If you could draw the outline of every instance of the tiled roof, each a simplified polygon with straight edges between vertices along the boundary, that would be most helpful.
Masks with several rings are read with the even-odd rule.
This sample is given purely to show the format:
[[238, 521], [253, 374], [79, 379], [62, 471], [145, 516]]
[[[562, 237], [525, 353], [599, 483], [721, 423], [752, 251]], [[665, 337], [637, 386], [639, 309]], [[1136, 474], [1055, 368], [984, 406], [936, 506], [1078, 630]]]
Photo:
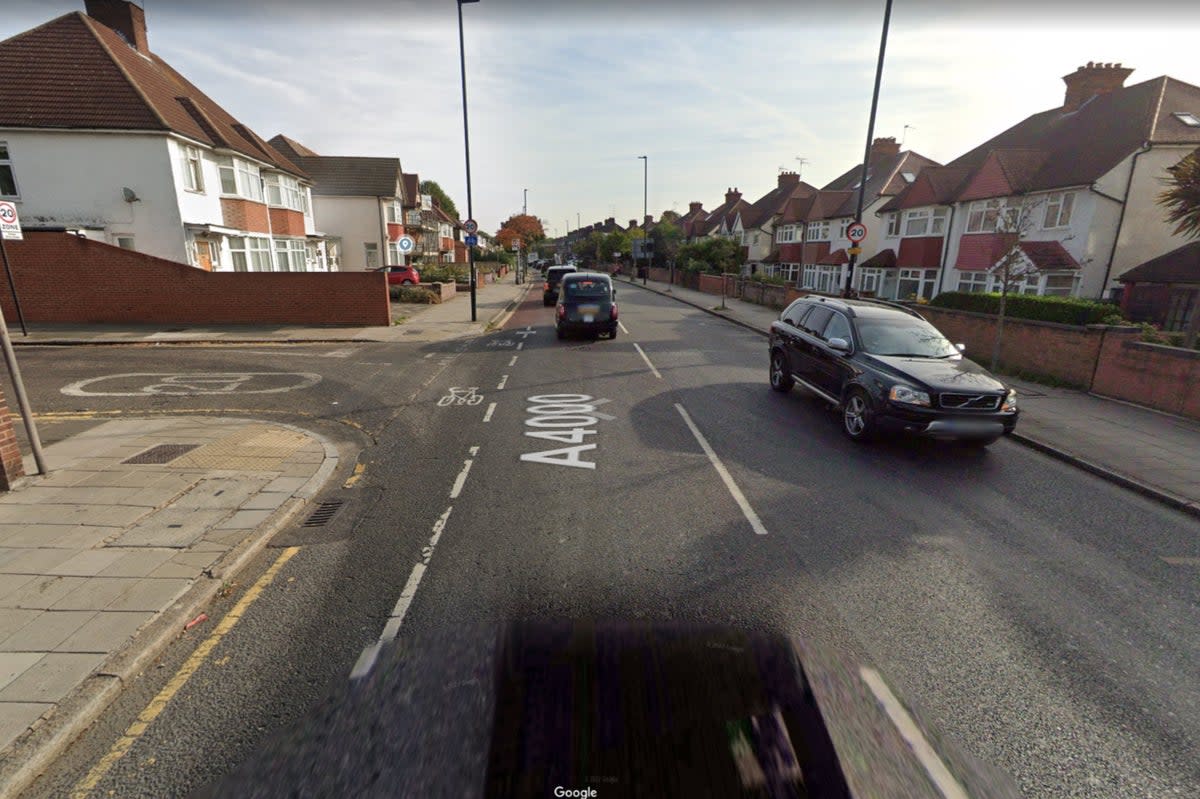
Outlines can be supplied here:
[[1135, 267], [1118, 277], [1123, 282], [1182, 283], [1200, 284], [1200, 241], [1194, 241]]
[[757, 228], [763, 225], [776, 215], [783, 213], [789, 200], [814, 194], [819, 190], [809, 184], [801, 181], [797, 183], [778, 186], [751, 205], [750, 209], [742, 214], [743, 229]]
[[[863, 201], [864, 211], [879, 197], [899, 194], [909, 185], [902, 175], [906, 172], [918, 176], [925, 168], [939, 166], [937, 162], [911, 151], [904, 151], [891, 155], [879, 155], [871, 159]], [[858, 187], [862, 174], [862, 165], [858, 164], [822, 188], [822, 191], [852, 191], [852, 196], [845, 201], [842, 207], [831, 213], [830, 217], [852, 216], [857, 212]]]
[[272, 147], [282, 153], [290, 159], [295, 160], [304, 157], [317, 157], [320, 155], [296, 141], [282, 134], [278, 134], [272, 138], [268, 142]]
[[823, 189], [812, 195], [791, 200], [783, 214], [781, 223], [805, 222], [833, 218], [840, 215], [838, 211], [847, 202], [851, 201], [855, 196], [855, 192], [848, 190], [838, 190], [832, 191]]
[[704, 236], [719, 228], [723, 220], [727, 227], [731, 229], [739, 213], [745, 213], [752, 207], [750, 203], [738, 197], [722, 204], [702, 220], [698, 220], [693, 226], [696, 236]]
[[1187, 126], [1174, 115], [1177, 111], [1200, 115], [1200, 87], [1164, 76], [1093, 97], [1075, 112], [1065, 113], [1059, 107], [1033, 115], [954, 160], [948, 166], [980, 167], [993, 151], [1017, 148], [1041, 150], [1045, 155], [1044, 163], [1025, 177], [1025, 190], [1036, 191], [1090, 184], [1107, 173], [1145, 143], [1200, 144], [1200, 129]]
[[1039, 271], [1058, 271], [1066, 269], [1080, 269], [1080, 264], [1065, 249], [1059, 241], [1023, 241], [1018, 244], [1020, 248]]
[[863, 268], [893, 268], [897, 266], [896, 252], [891, 248], [882, 250], [869, 258], [863, 261], [859, 266]]
[[420, 192], [419, 186], [420, 184], [419, 175], [411, 173], [402, 173], [402, 183], [406, 202], [412, 205], [419, 205], [420, 199], [419, 200]]
[[821, 265], [843, 265], [850, 261], [845, 249], [839, 249], [817, 260], [817, 263]]
[[139, 53], [111, 29], [80, 12], [73, 12], [0, 42], [0, 127], [158, 131], [173, 131], [203, 143], [233, 150], [303, 177], [304, 171], [290, 160], [272, 148], [153, 53]]
[[968, 167], [937, 166], [924, 168], [913, 183], [880, 208], [880, 213], [932, 205], [951, 205], [972, 174], [972, 169]]
[[401, 164], [397, 158], [340, 156], [300, 157], [300, 163], [314, 181], [313, 194], [319, 196], [397, 197], [397, 185], [401, 172]]

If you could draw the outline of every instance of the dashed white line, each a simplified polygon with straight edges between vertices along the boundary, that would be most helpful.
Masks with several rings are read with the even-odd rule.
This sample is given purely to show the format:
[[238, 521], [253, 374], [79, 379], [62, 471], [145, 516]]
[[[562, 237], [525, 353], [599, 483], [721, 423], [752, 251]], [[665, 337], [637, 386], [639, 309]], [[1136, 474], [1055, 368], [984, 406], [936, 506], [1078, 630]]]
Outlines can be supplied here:
[[637, 350], [651, 371], [657, 378], [661, 379], [663, 377], [651, 362], [646, 354], [639, 345], [635, 341], [634, 345]]
[[449, 495], [451, 499], [456, 499], [461, 492], [473, 463], [473, 459], [465, 459], [463, 468], [456, 479]]
[[744, 495], [720, 459], [696, 426], [687, 412], [682, 405], [675, 402], [675, 406], [714, 467], [756, 534], [765, 536], [768, 532]]
[[479, 446], [472, 446], [469, 450], [469, 454], [473, 457], [477, 455], [479, 451]]
[[509, 375], [505, 374], [500, 381], [497, 386], [497, 390], [501, 390], [505, 388]]
[[622, 321], [618, 320], [618, 324], [620, 328], [624, 333], [629, 334], [629, 331], [625, 326]]
[[490, 403], [487, 409], [483, 418], [483, 423], [489, 423], [497, 406], [497, 403], [493, 402], [494, 403]]
[[968, 795], [937, 755], [915, 723], [877, 672], [867, 667], [860, 667], [860, 674], [928, 774], [930, 778], [945, 799], [967, 799]]
[[511, 367], [515, 365], [517, 361], [519, 356], [515, 355], [510, 359], [508, 366]]
[[524, 345], [524, 341], [522, 341], [517, 344], [516, 348], [518, 351], [522, 350]]

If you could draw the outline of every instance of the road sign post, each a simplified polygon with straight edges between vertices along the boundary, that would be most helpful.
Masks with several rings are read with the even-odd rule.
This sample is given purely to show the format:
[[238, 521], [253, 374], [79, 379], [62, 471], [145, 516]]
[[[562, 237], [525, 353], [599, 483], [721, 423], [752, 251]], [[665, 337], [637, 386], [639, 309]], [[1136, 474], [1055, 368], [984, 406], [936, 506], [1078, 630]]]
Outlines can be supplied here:
[[20, 225], [18, 212], [15, 204], [5, 201], [0, 201], [0, 258], [3, 262], [19, 323], [24, 337], [28, 334], [6, 248], [4, 244], [4, 240], [24, 240]]

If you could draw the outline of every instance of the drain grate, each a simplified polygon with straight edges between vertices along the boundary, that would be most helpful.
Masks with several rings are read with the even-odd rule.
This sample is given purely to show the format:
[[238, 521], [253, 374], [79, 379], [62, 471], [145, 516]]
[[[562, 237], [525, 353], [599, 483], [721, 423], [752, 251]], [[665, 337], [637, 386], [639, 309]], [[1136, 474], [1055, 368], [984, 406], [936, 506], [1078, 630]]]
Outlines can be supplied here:
[[125, 464], [166, 464], [199, 447], [199, 444], [159, 444], [121, 462]]
[[325, 526], [343, 505], [345, 501], [342, 500], [323, 501], [303, 524], [302, 527], [308, 528], [321, 527]]

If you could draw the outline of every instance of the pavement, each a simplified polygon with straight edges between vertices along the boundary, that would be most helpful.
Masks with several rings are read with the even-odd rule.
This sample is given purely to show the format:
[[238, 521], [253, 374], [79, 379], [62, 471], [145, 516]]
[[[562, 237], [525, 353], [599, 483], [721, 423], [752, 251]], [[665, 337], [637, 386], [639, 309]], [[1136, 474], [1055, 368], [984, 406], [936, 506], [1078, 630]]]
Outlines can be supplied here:
[[[1139, 493], [1196, 516], [1200, 516], [1200, 422], [1076, 390], [1049, 387], [1027, 381], [1007, 379], [1019, 391], [1021, 418], [1013, 439]], [[698, 308], [766, 336], [771, 323], [778, 318], [779, 310], [742, 300], [725, 298], [657, 281], [627, 280], [629, 283]]]
[[13, 345], [101, 345], [286, 343], [379, 342], [385, 343], [442, 341], [481, 334], [507, 311], [511, 310], [530, 284], [516, 284], [512, 272], [496, 282], [478, 285], [476, 300], [476, 321], [471, 321], [469, 292], [460, 292], [447, 302], [436, 304], [392, 303], [393, 325], [388, 327], [269, 325], [145, 325], [28, 323], [28, 335], [22, 335], [19, 325], [10, 325]]

